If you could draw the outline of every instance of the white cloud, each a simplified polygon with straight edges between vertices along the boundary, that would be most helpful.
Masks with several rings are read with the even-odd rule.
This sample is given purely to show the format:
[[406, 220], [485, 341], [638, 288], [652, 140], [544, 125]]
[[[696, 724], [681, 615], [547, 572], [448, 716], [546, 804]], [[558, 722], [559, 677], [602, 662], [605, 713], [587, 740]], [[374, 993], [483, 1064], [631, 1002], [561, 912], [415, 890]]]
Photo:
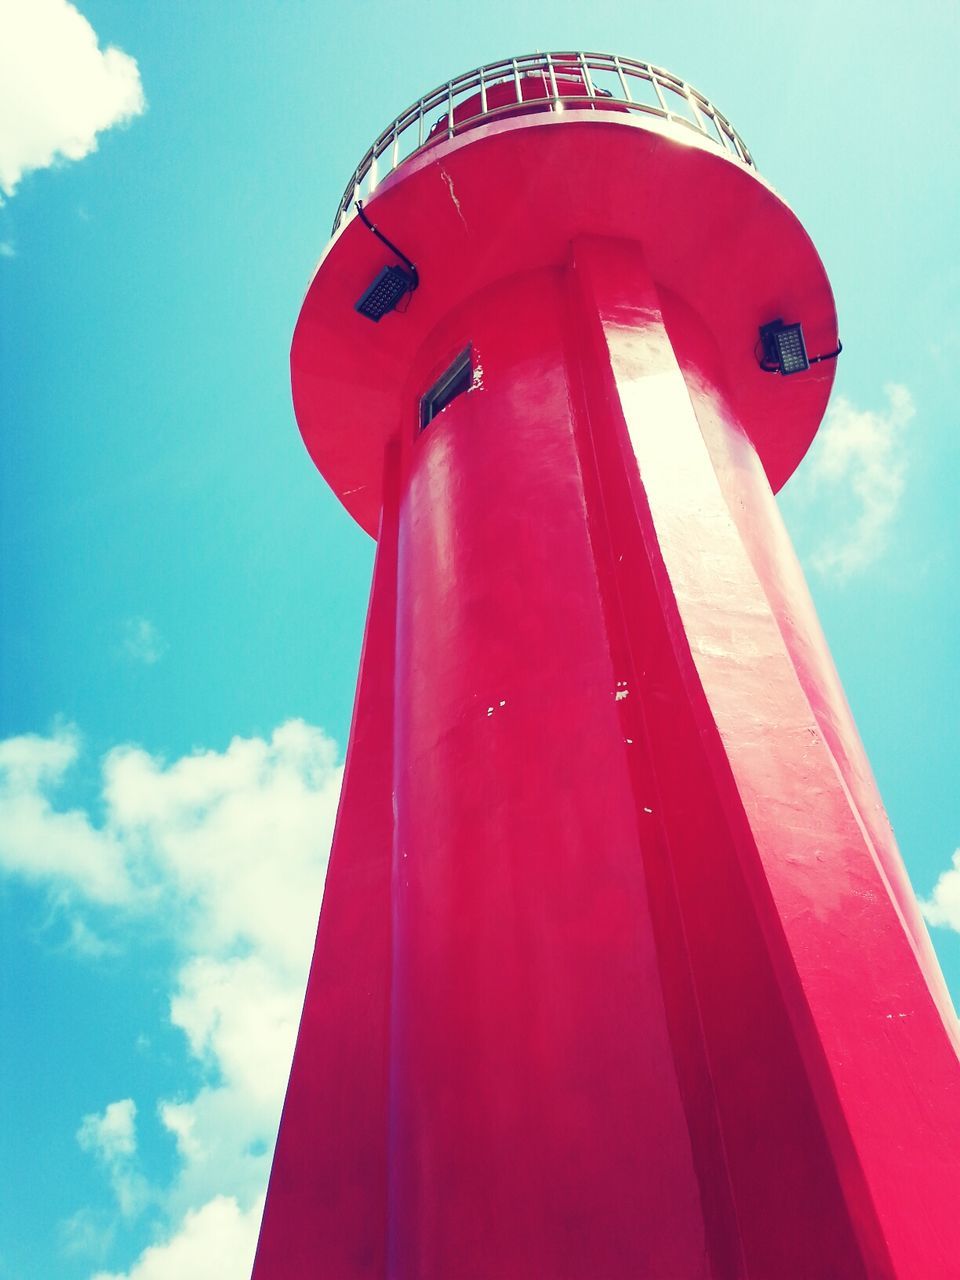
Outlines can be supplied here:
[[[197, 752], [169, 763], [131, 744], [115, 748], [102, 760], [99, 821], [86, 810], [59, 810], [50, 798], [80, 757], [77, 732], [63, 729], [47, 738], [28, 736], [0, 742], [0, 869], [48, 886], [55, 899], [96, 905], [98, 933], [123, 937], [131, 950], [145, 919], [165, 921], [179, 956], [170, 989], [169, 1016], [204, 1079], [191, 1096], [146, 1099], [175, 1141], [180, 1165], [171, 1185], [147, 1189], [136, 1167], [134, 1099], [126, 1099], [82, 1120], [79, 1141], [104, 1163], [122, 1214], [131, 1215], [147, 1202], [160, 1207], [172, 1231], [168, 1243], [147, 1249], [129, 1273], [130, 1280], [182, 1280], [183, 1276], [236, 1277], [248, 1274], [260, 1218], [256, 1203], [263, 1193], [295, 1038], [342, 778], [335, 745], [318, 729], [291, 719], [266, 738], [235, 738], [223, 752]], [[217, 1239], [234, 1262], [222, 1271]], [[71, 1235], [82, 1237], [87, 1222], [80, 1213]]]
[[171, 1021], [185, 1032], [193, 1055], [211, 1069], [212, 1080], [189, 1101], [163, 1100], [160, 1105], [160, 1120], [176, 1140], [182, 1167], [170, 1194], [171, 1207], [178, 1210], [201, 1202], [215, 1191], [229, 1193], [245, 1204], [262, 1191], [269, 1169], [273, 1141], [295, 1041], [307, 964], [292, 970], [276, 958], [263, 954], [223, 960], [197, 956], [183, 967], [171, 1005]]
[[960, 848], [953, 853], [952, 866], [939, 876], [930, 899], [921, 903], [923, 915], [931, 925], [948, 927], [960, 933]]
[[10, 197], [24, 173], [49, 166], [60, 158], [78, 160], [96, 149], [98, 133], [143, 113], [145, 101], [136, 60], [116, 47], [99, 48], [98, 38], [90, 24], [68, 0], [0, 0], [0, 191]]
[[16, 250], [12, 242], [8, 241], [0, 241], [0, 257], [12, 258], [16, 256]]
[[0, 870], [12, 871], [27, 879], [54, 882], [67, 893], [78, 893], [98, 903], [116, 903], [130, 898], [132, 888], [126, 871], [124, 847], [111, 831], [94, 828], [84, 811], [54, 809], [49, 793], [54, 792], [78, 757], [79, 744], [75, 732], [64, 728], [48, 739], [29, 734], [0, 742]]
[[325, 860], [340, 787], [335, 745], [318, 730], [294, 719], [275, 730], [270, 740], [235, 738], [224, 753], [206, 752], [184, 757], [170, 765], [135, 747], [120, 747], [109, 754], [104, 766], [104, 795], [112, 827], [130, 851], [143, 850], [159, 864], [162, 881], [176, 893], [185, 913], [179, 923], [196, 952], [224, 952], [241, 944], [259, 949], [271, 962], [300, 970], [309, 953], [325, 871]]
[[141, 617], [126, 619], [123, 625], [123, 650], [126, 656], [133, 661], [149, 665], [157, 663], [166, 651], [167, 647], [156, 626], [148, 619]]
[[128, 1098], [108, 1104], [102, 1114], [93, 1113], [85, 1116], [76, 1137], [83, 1149], [94, 1151], [107, 1162], [132, 1157], [136, 1150], [136, 1135], [135, 1128], [136, 1106], [132, 1099]]
[[842, 580], [868, 567], [882, 554], [903, 493], [907, 468], [904, 430], [916, 413], [911, 396], [906, 387], [893, 384], [886, 386], [887, 407], [882, 411], [861, 410], [841, 396], [831, 405], [804, 473], [808, 492], [815, 486], [823, 509], [829, 508], [840, 516], [840, 520], [811, 556], [813, 567], [826, 576]]
[[64, 727], [46, 739], [32, 734], [0, 741], [0, 869], [50, 885], [59, 895], [86, 898], [96, 903], [121, 905], [132, 914], [156, 909], [161, 900], [177, 908], [177, 930], [195, 953], [229, 954], [233, 948], [255, 948], [276, 964], [299, 970], [309, 954], [340, 783], [335, 744], [317, 729], [294, 719], [277, 728], [269, 738], [235, 738], [224, 752], [199, 752], [169, 763], [129, 744], [110, 751], [102, 765], [104, 819], [96, 823], [85, 810], [57, 808], [53, 799], [79, 758], [80, 740], [76, 730]]
[[187, 1213], [178, 1232], [166, 1242], [148, 1247], [128, 1273], [97, 1273], [93, 1280], [242, 1280], [249, 1275], [263, 1208], [263, 1197], [259, 1198], [244, 1213], [232, 1197], [216, 1196], [199, 1208]]
[[137, 1110], [133, 1099], [127, 1098], [108, 1104], [102, 1114], [94, 1113], [84, 1116], [76, 1136], [81, 1147], [95, 1155], [107, 1169], [121, 1214], [125, 1217], [131, 1217], [143, 1207], [148, 1197], [148, 1190], [144, 1179], [134, 1164], [137, 1148], [135, 1123]]

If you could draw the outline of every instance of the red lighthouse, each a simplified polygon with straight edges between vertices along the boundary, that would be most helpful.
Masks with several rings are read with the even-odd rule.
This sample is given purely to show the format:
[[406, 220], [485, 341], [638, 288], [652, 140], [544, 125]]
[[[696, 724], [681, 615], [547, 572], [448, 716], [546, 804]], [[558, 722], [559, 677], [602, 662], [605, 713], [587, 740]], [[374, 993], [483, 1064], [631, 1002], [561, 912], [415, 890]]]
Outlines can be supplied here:
[[773, 497], [804, 456], [826, 407], [839, 346], [833, 296], [813, 244], [723, 114], [668, 72], [623, 57], [567, 53], [510, 59], [457, 78], [416, 103], [378, 138], [351, 180], [295, 330], [291, 366], [296, 414], [310, 454], [347, 509], [379, 542], [344, 786], [314, 955], [254, 1270], [255, 1280], [943, 1280], [960, 1275], [960, 1071], [957, 1025], [852, 720]]

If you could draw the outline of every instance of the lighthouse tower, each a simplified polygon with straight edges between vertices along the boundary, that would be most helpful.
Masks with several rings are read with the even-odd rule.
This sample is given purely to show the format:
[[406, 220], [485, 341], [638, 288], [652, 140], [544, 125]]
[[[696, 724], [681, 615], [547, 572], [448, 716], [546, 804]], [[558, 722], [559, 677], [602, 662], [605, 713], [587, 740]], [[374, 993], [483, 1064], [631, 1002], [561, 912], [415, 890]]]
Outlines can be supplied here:
[[802, 460], [825, 410], [840, 347], [831, 287], [810, 239], [720, 110], [675, 75], [624, 57], [560, 52], [509, 59], [456, 78], [417, 102], [376, 139], [351, 180], [297, 323], [291, 358], [296, 415], [310, 455], [345, 507], [378, 545], [344, 785], [316, 945], [254, 1268], [255, 1280], [937, 1280], [960, 1276], [960, 1077], [957, 1025], [866, 760], [773, 496]]

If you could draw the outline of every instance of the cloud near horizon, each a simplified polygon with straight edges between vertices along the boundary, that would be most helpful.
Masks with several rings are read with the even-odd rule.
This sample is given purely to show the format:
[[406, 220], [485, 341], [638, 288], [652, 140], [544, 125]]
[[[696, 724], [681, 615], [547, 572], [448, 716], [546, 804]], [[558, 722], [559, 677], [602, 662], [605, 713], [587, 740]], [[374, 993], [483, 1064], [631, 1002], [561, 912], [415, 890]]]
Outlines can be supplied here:
[[101, 51], [97, 35], [88, 20], [67, 0], [0, 0], [0, 200], [12, 196], [24, 175], [63, 160], [79, 160], [97, 149], [97, 135], [114, 126], [127, 123], [145, 110], [146, 102], [136, 60], [113, 45]]
[[[146, 923], [165, 934], [173, 955], [167, 1016], [184, 1035], [184, 1049], [203, 1075], [200, 1087], [187, 1097], [123, 1098], [80, 1120], [78, 1142], [99, 1162], [113, 1190], [121, 1222], [148, 1205], [159, 1210], [160, 1234], [126, 1272], [102, 1272], [103, 1280], [232, 1280], [249, 1272], [316, 926], [341, 780], [336, 746], [319, 728], [291, 719], [265, 737], [235, 738], [224, 751], [199, 752], [168, 762], [133, 745], [118, 746], [101, 760], [97, 820], [92, 809], [70, 808], [58, 800], [83, 754], [78, 732], [64, 727], [47, 737], [29, 735], [0, 742], [0, 871], [43, 888], [85, 931], [85, 914], [94, 913], [104, 946], [125, 949], [117, 963], [137, 964], [137, 943]], [[155, 1112], [175, 1143], [180, 1164], [170, 1185], [148, 1187], [137, 1162], [136, 1117], [144, 1109]], [[82, 1208], [63, 1227], [74, 1252], [93, 1231], [89, 1214]], [[112, 1226], [98, 1235], [108, 1242], [117, 1237]], [[115, 1097], [126, 1092], [125, 1081], [117, 1080]], [[98, 949], [78, 948], [83, 959]]]

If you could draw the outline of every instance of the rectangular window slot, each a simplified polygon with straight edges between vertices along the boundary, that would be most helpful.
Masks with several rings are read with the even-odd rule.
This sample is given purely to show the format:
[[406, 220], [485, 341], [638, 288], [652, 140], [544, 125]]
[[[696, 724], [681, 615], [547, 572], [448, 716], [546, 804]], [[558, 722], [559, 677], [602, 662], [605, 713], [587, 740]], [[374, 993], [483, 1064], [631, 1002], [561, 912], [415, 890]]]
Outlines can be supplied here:
[[422, 397], [420, 403], [420, 430], [424, 429], [453, 399], [469, 390], [473, 381], [472, 347], [468, 346], [464, 351], [460, 353], [451, 365]]

